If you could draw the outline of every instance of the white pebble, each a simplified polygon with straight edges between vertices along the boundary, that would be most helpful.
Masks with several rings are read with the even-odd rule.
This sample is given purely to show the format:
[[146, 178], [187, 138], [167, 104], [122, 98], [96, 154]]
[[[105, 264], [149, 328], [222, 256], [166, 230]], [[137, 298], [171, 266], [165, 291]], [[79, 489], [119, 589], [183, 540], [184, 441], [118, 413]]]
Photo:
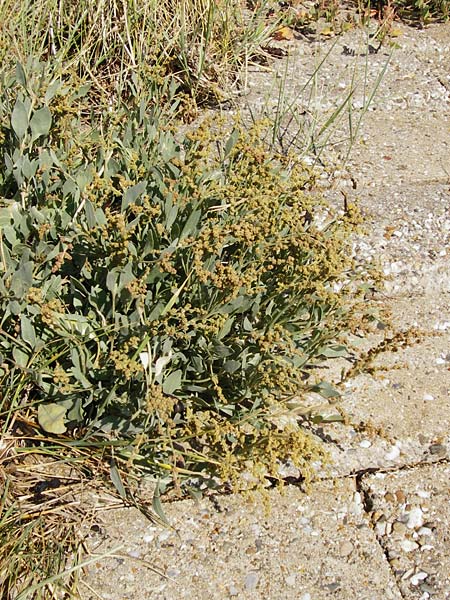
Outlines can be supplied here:
[[255, 590], [257, 586], [259, 580], [259, 576], [256, 572], [251, 572], [246, 575], [245, 580], [245, 587], [247, 591]]
[[179, 569], [175, 568], [169, 568], [166, 572], [167, 577], [171, 578], [172, 579], [176, 578], [180, 573], [181, 572]]
[[422, 527], [418, 530], [418, 534], [421, 536], [431, 536], [433, 532], [431, 531], [433, 530], [427, 527]]
[[435, 399], [433, 395], [426, 393], [423, 396], [423, 400], [426, 401], [433, 401]]
[[377, 536], [381, 536], [379, 537], [386, 535], [386, 521], [377, 522], [374, 529]]
[[436, 364], [438, 365], [442, 365], [446, 364], [446, 360], [440, 357], [438, 357], [435, 361]]
[[340, 546], [339, 551], [341, 557], [346, 557], [352, 554], [354, 548], [352, 543], [348, 541], [344, 541]]
[[415, 542], [411, 540], [407, 539], [406, 539], [401, 542], [401, 547], [403, 551], [408, 553], [413, 551], [419, 548], [419, 545]]
[[428, 574], [424, 572], [418, 572], [411, 577], [409, 581], [410, 581], [411, 585], [415, 586], [419, 585], [420, 582], [424, 580], [428, 577]]
[[286, 585], [290, 587], [294, 587], [296, 583], [296, 574], [294, 574], [287, 576], [285, 579]]
[[421, 498], [425, 499], [430, 498], [431, 495], [429, 491], [423, 490], [418, 490], [417, 493], [417, 495]]
[[391, 461], [397, 459], [400, 455], [400, 448], [399, 450], [398, 446], [393, 446], [389, 452], [385, 454], [385, 459]]
[[361, 493], [359, 492], [354, 492], [353, 496], [353, 500], [356, 505], [362, 505], [362, 500]]
[[368, 440], [362, 440], [359, 445], [363, 448], [367, 448], [371, 447], [372, 443]]
[[409, 529], [413, 529], [420, 528], [423, 524], [423, 513], [420, 507], [417, 507], [408, 512], [408, 519], [406, 524]]

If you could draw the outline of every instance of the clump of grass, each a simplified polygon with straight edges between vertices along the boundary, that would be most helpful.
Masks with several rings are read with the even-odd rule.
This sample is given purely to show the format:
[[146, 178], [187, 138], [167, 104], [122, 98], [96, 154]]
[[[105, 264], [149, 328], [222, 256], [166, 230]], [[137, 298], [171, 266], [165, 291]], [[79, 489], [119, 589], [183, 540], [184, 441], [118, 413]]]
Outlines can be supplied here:
[[[89, 519], [87, 506], [82, 507], [80, 503], [81, 492], [86, 479], [79, 468], [69, 467], [63, 458], [64, 451], [60, 452], [61, 456], [52, 458], [50, 452], [24, 445], [23, 437], [19, 433], [20, 428], [27, 425], [16, 423], [16, 430], [0, 438], [0, 589], [5, 600], [35, 598], [58, 598], [64, 592], [67, 596], [73, 590], [77, 580], [77, 567], [82, 551], [82, 540], [79, 534], [81, 523]], [[71, 462], [75, 464], [75, 457], [71, 452]]]
[[69, 2], [46, 0], [19, 2], [15, 0], [0, 0], [0, 14], [5, 16], [0, 34], [0, 59], [4, 65], [13, 65], [17, 61], [26, 64], [30, 56], [35, 60], [51, 62], [57, 74], [76, 85], [77, 81], [91, 84], [91, 101], [113, 105], [118, 97], [123, 99], [143, 89], [154, 97], [168, 76], [173, 86], [197, 102], [219, 101], [227, 97], [236, 83], [238, 71], [261, 47], [268, 38], [276, 22], [276, 18], [270, 25], [265, 19], [265, 2], [260, 3], [251, 11], [242, 0], [182, 0], [178, 2], [168, 0], [141, 2], [112, 0]]

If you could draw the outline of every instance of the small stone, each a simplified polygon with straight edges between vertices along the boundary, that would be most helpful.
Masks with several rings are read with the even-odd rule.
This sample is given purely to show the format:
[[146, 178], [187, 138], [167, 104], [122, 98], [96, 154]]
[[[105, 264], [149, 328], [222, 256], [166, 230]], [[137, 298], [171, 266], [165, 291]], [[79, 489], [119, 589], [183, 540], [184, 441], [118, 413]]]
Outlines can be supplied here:
[[391, 492], [387, 492], [384, 497], [385, 501], [391, 503], [395, 502], [395, 497]]
[[372, 520], [374, 523], [377, 522], [382, 521], [382, 522], [386, 520], [386, 516], [385, 515], [382, 511], [378, 510], [375, 510], [372, 514]]
[[229, 591], [229, 595], [232, 597], [238, 596], [238, 590], [234, 585], [230, 585], [228, 589]]
[[406, 531], [406, 525], [403, 523], [399, 521], [395, 521], [393, 525], [393, 531], [398, 534], [400, 535], [404, 535]]
[[385, 454], [385, 459], [391, 461], [396, 460], [400, 455], [400, 450], [398, 446], [392, 446], [390, 450]]
[[431, 454], [436, 455], [445, 455], [447, 452], [446, 446], [442, 444], [432, 444], [429, 449]]
[[432, 529], [429, 528], [424, 526], [418, 530], [418, 534], [421, 536], [431, 536], [433, 532], [432, 533]]
[[[416, 539], [417, 542], [421, 548], [421, 551], [423, 547], [428, 545], [429, 540], [425, 537], [421, 536], [418, 536]], [[417, 534], [416, 535], [417, 537]]]
[[401, 577], [402, 580], [406, 580], [410, 578], [414, 573], [414, 568], [409, 568], [411, 569], [406, 570]]
[[425, 499], [430, 498], [431, 495], [429, 491], [423, 490], [419, 490], [416, 492], [419, 497]]
[[346, 557], [350, 555], [353, 551], [354, 547], [353, 548], [353, 544], [348, 541], [346, 541], [341, 544], [339, 549], [339, 553], [341, 557]]
[[167, 577], [171, 578], [172, 579], [176, 578], [180, 573], [180, 570], [176, 568], [169, 568], [166, 572]]
[[372, 444], [369, 440], [362, 440], [359, 445], [363, 448], [370, 448]]
[[396, 497], [398, 503], [403, 504], [406, 502], [406, 497], [405, 493], [401, 490], [397, 490], [395, 493], [395, 497]]
[[435, 399], [433, 395], [426, 393], [423, 396], [423, 400], [426, 401], [433, 401]]
[[386, 535], [386, 521], [378, 521], [375, 526], [374, 530], [377, 536], [382, 536]]
[[334, 582], [332, 583], [323, 585], [322, 587], [325, 589], [326, 589], [331, 592], [334, 592], [340, 589], [341, 588], [341, 584], [338, 582]]
[[165, 530], [158, 535], [158, 540], [159, 542], [163, 542], [167, 540], [171, 535], [171, 531]]
[[285, 578], [285, 582], [287, 586], [292, 587], [294, 587], [296, 583], [296, 574], [291, 574]]
[[307, 592], [303, 594], [302, 595], [299, 600], [311, 600], [311, 594], [308, 592]]
[[361, 493], [357, 491], [358, 492], [354, 492], [353, 496], [353, 500], [354, 504], [358, 506], [362, 506], [363, 504], [362, 500]]
[[403, 551], [407, 553], [411, 552], [418, 549], [419, 545], [415, 542], [411, 540], [407, 539], [404, 539], [401, 543], [400, 545]]
[[420, 582], [424, 580], [429, 576], [426, 572], [420, 571], [412, 576], [409, 580], [410, 584], [414, 586], [418, 586]]
[[406, 526], [410, 529], [415, 529], [420, 528], [423, 524], [423, 513], [420, 507], [416, 507], [411, 510], [408, 514], [408, 518], [406, 522]]
[[258, 539], [255, 540], [255, 547], [258, 552], [262, 549], [264, 545], [262, 540], [258, 538]]
[[259, 580], [259, 576], [256, 572], [251, 572], [246, 575], [244, 582], [245, 587], [247, 591], [252, 591], [256, 589]]

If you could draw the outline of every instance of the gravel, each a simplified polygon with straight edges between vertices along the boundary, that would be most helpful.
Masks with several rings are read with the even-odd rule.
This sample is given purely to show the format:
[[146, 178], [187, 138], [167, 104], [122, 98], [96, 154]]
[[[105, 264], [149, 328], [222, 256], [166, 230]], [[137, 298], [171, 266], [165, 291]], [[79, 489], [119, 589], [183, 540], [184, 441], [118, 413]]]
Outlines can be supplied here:
[[450, 526], [448, 517], [450, 468], [449, 463], [436, 466], [430, 465], [394, 473], [380, 473], [363, 477], [362, 486], [365, 493], [370, 498], [372, 507], [371, 517], [372, 521], [382, 519], [391, 526], [391, 533], [373, 527], [379, 542], [382, 546], [397, 579], [401, 593], [406, 600], [431, 598], [442, 599], [450, 597], [450, 555], [446, 550], [450, 536]]

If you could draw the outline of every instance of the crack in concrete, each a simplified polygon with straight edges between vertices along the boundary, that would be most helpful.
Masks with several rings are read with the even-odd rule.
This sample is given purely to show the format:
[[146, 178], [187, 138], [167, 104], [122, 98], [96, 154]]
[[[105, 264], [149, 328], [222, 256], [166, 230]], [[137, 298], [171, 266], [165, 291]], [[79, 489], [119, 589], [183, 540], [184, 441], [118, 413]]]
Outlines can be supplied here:
[[447, 457], [443, 457], [435, 461], [418, 461], [415, 463], [407, 463], [398, 467], [388, 468], [369, 468], [361, 469], [346, 477], [354, 477], [356, 489], [360, 495], [365, 513], [370, 526], [374, 534], [375, 539], [379, 546], [383, 554], [389, 570], [395, 582], [398, 593], [404, 600], [408, 597], [403, 593], [399, 584], [399, 577], [395, 572], [391, 564], [391, 559], [387, 545], [383, 542], [383, 537], [378, 534], [375, 529], [376, 523], [373, 518], [373, 513], [375, 505], [373, 498], [368, 489], [363, 485], [363, 481], [366, 476], [378, 473], [398, 473], [407, 470], [419, 469], [426, 466], [441, 464], [450, 464], [450, 459]]
[[372, 516], [374, 507], [374, 503], [373, 498], [368, 489], [363, 484], [363, 479], [369, 474], [380, 472], [380, 470], [375, 468], [370, 468], [366, 469], [362, 469], [357, 472], [355, 478], [355, 484], [357, 492], [360, 494], [365, 514], [368, 522], [373, 532], [376, 541], [383, 555], [389, 571], [391, 573], [392, 577], [395, 582], [395, 586], [401, 598], [405, 598], [405, 595], [403, 594], [399, 585], [398, 579], [390, 562], [389, 550], [383, 543], [382, 538], [375, 532], [375, 523]]

